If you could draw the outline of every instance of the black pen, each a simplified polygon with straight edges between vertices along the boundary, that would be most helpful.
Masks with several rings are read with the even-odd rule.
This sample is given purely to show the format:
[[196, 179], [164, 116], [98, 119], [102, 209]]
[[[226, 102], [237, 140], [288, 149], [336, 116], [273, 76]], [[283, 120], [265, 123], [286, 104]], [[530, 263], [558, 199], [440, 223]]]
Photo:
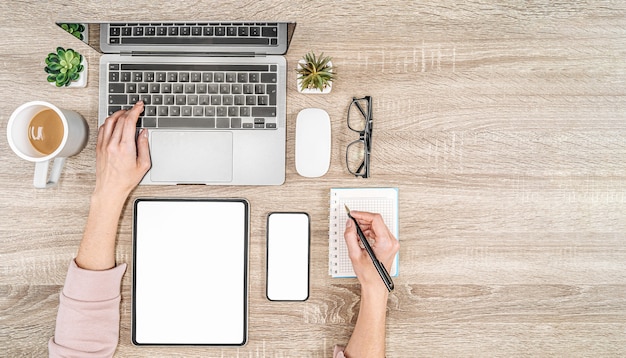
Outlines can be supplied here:
[[376, 257], [370, 245], [360, 227], [356, 219], [350, 215], [350, 209], [344, 204], [348, 217], [353, 220], [353, 221], [356, 226], [357, 233], [365, 249], [369, 255], [372, 260], [375, 267], [389, 292], [390, 292], [394, 289], [394, 285], [390, 275], [383, 265]]

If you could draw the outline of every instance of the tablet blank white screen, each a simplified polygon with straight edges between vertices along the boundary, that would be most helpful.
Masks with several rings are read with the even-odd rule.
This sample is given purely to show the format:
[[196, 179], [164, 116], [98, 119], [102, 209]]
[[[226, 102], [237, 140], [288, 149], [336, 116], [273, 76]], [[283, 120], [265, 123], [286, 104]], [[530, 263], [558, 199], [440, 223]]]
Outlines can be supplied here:
[[146, 201], [138, 201], [136, 209], [134, 280], [134, 340], [136, 344], [197, 344], [242, 345], [246, 341], [247, 299], [246, 285], [247, 251], [247, 208], [243, 202], [215, 201]]

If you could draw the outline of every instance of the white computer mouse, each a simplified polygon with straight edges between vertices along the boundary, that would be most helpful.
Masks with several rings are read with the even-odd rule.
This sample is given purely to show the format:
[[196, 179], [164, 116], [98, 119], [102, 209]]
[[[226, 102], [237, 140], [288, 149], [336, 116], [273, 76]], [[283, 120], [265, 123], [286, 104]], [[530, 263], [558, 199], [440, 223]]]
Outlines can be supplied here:
[[307, 177], [319, 177], [323, 175], [328, 171], [330, 163], [331, 147], [331, 129], [330, 118], [328, 114], [325, 110], [317, 108], [307, 108], [300, 111], [297, 116], [296, 123], [295, 158], [296, 171], [302, 176]]

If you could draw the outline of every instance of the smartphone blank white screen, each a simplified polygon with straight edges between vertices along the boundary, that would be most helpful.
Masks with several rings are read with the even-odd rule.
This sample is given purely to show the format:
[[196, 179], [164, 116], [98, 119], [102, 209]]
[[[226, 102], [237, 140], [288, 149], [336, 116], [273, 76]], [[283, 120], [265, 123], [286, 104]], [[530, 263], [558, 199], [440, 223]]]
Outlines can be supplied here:
[[309, 247], [310, 237], [309, 216], [305, 213], [272, 213], [268, 216], [267, 225], [267, 281], [266, 294], [268, 299], [274, 301], [303, 301], [307, 299], [309, 294]]

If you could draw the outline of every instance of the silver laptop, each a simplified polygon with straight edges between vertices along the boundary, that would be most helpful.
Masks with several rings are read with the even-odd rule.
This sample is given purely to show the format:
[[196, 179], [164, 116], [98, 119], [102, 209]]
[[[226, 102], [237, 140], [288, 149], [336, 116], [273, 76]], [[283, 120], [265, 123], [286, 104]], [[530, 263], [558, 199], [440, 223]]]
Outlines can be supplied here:
[[167, 185], [184, 184], [235, 185], [281, 185], [285, 178], [286, 98], [286, 62], [283, 56], [286, 52], [296, 23], [276, 22], [194, 22], [71, 23], [57, 22], [59, 26], [103, 54], [100, 60], [99, 125], [111, 114], [120, 109], [130, 108], [137, 100], [143, 100], [146, 106], [137, 127], [148, 128], [152, 166], [140, 184]]

